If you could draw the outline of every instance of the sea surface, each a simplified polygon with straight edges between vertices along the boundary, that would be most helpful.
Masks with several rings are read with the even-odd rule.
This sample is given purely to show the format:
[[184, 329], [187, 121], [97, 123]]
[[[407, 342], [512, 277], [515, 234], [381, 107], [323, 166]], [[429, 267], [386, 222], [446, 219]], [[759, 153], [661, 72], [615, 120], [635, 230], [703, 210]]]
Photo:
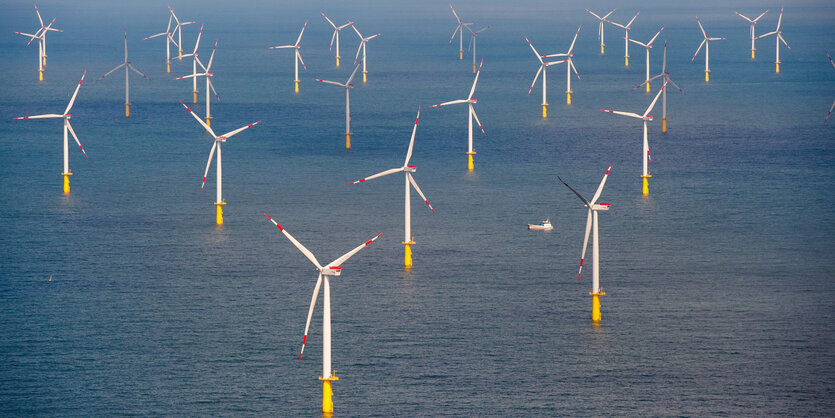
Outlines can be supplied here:
[[[380, 232], [383, 236], [343, 265], [343, 275], [331, 281], [335, 413], [352, 416], [433, 415], [493, 416], [626, 415], [829, 415], [835, 408], [835, 198], [835, 120], [823, 121], [835, 95], [835, 73], [823, 51], [835, 52], [835, 3], [807, 0], [785, 4], [781, 73], [774, 73], [774, 37], [757, 40], [757, 58], [751, 61], [748, 24], [732, 12], [753, 16], [769, 8], [756, 33], [774, 30], [781, 4], [773, 1], [709, 2], [696, 6], [642, 0], [626, 7], [619, 2], [455, 2], [463, 19], [493, 26], [478, 36], [478, 59], [484, 62], [474, 97], [487, 136], [475, 131], [475, 171], [466, 171], [466, 106], [428, 108], [431, 104], [466, 98], [473, 81], [471, 55], [458, 60], [457, 45], [447, 42], [456, 24], [447, 2], [359, 2], [178, 1], [170, 3], [180, 18], [205, 24], [199, 54], [204, 59], [219, 40], [212, 68], [221, 103], [212, 103], [212, 126], [219, 134], [261, 120], [223, 145], [224, 226], [216, 226], [214, 164], [202, 194], [199, 190], [212, 140], [178, 102], [182, 100], [203, 116], [205, 86], [199, 82], [199, 103], [191, 104], [191, 82], [171, 80], [191, 72], [189, 59], [175, 60], [166, 74], [163, 39], [140, 40], [166, 29], [166, 2], [39, 1], [40, 14], [65, 32], [48, 34], [45, 81], [37, 82], [37, 46], [12, 32], [38, 29], [30, 1], [4, 1], [0, 30], [0, 415], [200, 415], [317, 416], [321, 409], [321, 297], [314, 316], [304, 358], [298, 356], [316, 270], [264, 216], [267, 212], [326, 264]], [[643, 42], [665, 26], [651, 53], [653, 75], [660, 71], [663, 40], [667, 40], [667, 70], [686, 94], [668, 91], [668, 133], [661, 134], [660, 100], [650, 124], [650, 196], [641, 197], [641, 121], [600, 112], [599, 108], [643, 113], [656, 94], [631, 89], [645, 79], [643, 50], [630, 45], [630, 67], [623, 67], [623, 32], [607, 24], [605, 55], [600, 55], [596, 20], [582, 9], [591, 7], [622, 23], [640, 10], [630, 35]], [[591, 323], [591, 248], [581, 278], [576, 279], [586, 217], [584, 205], [557, 180], [557, 175], [590, 198], [610, 163], [613, 167], [600, 200], [612, 207], [599, 215], [603, 322]], [[339, 87], [312, 82], [312, 77], [344, 82], [352, 71], [358, 40], [349, 28], [342, 32], [340, 68], [328, 48], [332, 31], [320, 11], [339, 23], [351, 18], [364, 35], [383, 33], [367, 44], [368, 82], [357, 76], [352, 93], [352, 150], [344, 150], [344, 95]], [[419, 168], [413, 175], [437, 213], [433, 213], [412, 193], [413, 268], [403, 269], [403, 179], [397, 174], [348, 187], [350, 182], [402, 164], [419, 105], [421, 113], [411, 163]], [[565, 105], [565, 66], [548, 69], [549, 118], [541, 119], [540, 83], [527, 95], [538, 64], [523, 35], [543, 54], [564, 52], [581, 24], [573, 58], [582, 80], [572, 79], [572, 105]], [[73, 127], [90, 158], [85, 158], [70, 138], [71, 195], [62, 195], [61, 121], [11, 118], [63, 111], [84, 69], [88, 72], [71, 112]], [[123, 60], [123, 30], [127, 30], [131, 63], [151, 79], [131, 76], [131, 118], [125, 118], [123, 73], [95, 81]], [[300, 93], [293, 93], [292, 51], [266, 48], [294, 42], [305, 20]], [[705, 84], [703, 52], [689, 63], [702, 37], [695, 14], [710, 36], [729, 38], [711, 43], [711, 80]], [[185, 50], [192, 48], [199, 24], [183, 27]], [[554, 231], [528, 231], [525, 226], [551, 217]]]

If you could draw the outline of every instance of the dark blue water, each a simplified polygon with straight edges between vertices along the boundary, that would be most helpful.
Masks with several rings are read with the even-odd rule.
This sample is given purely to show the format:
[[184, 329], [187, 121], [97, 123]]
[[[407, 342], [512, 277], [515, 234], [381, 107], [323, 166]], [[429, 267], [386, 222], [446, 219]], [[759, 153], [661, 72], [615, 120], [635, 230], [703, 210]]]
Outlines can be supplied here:
[[[668, 134], [660, 134], [660, 107], [650, 127], [650, 197], [640, 197], [641, 123], [597, 111], [602, 107], [642, 113], [654, 96], [630, 89], [644, 78], [642, 51], [633, 48], [630, 68], [624, 68], [621, 32], [607, 26], [607, 54], [600, 56], [594, 19], [580, 5], [456, 3], [463, 18], [494, 26], [479, 36], [478, 53], [486, 59], [476, 93], [478, 114], [488, 135], [475, 137], [475, 172], [466, 172], [466, 107], [427, 109], [431, 104], [465, 97], [472, 83], [471, 57], [457, 61], [457, 48], [446, 43], [455, 23], [446, 3], [411, 4], [368, 2], [286, 6], [263, 2], [228, 4], [182, 1], [172, 5], [181, 18], [205, 23], [202, 56], [216, 37], [215, 84], [223, 102], [212, 107], [216, 132], [264, 121], [224, 144], [225, 225], [214, 225], [214, 167], [202, 195], [198, 188], [212, 142], [177, 101], [190, 101], [191, 82], [170, 80], [191, 72], [189, 61], [175, 62], [165, 74], [162, 40], [139, 40], [165, 28], [166, 3], [110, 6], [104, 2], [39, 2], [42, 15], [66, 33], [50, 34], [45, 82], [37, 82], [36, 48], [10, 32], [36, 30], [31, 3], [6, 3], [0, 23], [0, 121], [0, 358], [0, 412], [11, 415], [318, 415], [321, 398], [321, 301], [315, 313], [304, 361], [296, 362], [316, 270], [262, 215], [266, 211], [326, 263], [382, 231], [383, 236], [344, 265], [343, 276], [332, 280], [334, 400], [339, 415], [822, 415], [833, 409], [835, 320], [832, 246], [835, 121], [822, 122], [835, 96], [835, 75], [822, 50], [835, 50], [835, 6], [810, 0], [785, 9], [781, 73], [774, 74], [773, 38], [758, 41], [758, 58], [750, 60], [748, 25], [732, 11], [750, 15], [770, 7], [756, 33], [774, 30], [779, 3], [709, 4], [699, 8], [647, 3], [613, 13], [620, 20], [640, 9], [632, 35], [647, 40], [664, 24], [670, 75], [687, 93], [668, 95]], [[615, 164], [601, 198], [613, 208], [600, 216], [603, 322], [591, 324], [590, 268], [575, 282], [586, 210], [555, 176], [591, 196], [608, 164]], [[352, 91], [352, 151], [344, 151], [344, 100], [341, 91], [309, 79], [347, 80], [358, 39], [343, 31], [343, 66], [337, 69], [327, 48], [331, 33], [319, 10], [338, 22], [352, 18], [363, 33], [384, 33], [368, 44], [368, 81]], [[415, 177], [437, 213], [412, 200], [413, 269], [402, 268], [402, 179], [395, 175], [348, 188], [347, 182], [402, 164], [418, 105], [423, 106], [412, 163], [419, 167]], [[549, 119], [541, 119], [539, 85], [525, 96], [538, 64], [521, 36], [526, 34], [542, 53], [562, 52], [581, 23], [574, 59], [583, 81], [572, 81], [572, 106], [564, 106], [564, 67], [549, 73]], [[84, 69], [89, 72], [71, 114], [73, 126], [89, 154], [87, 160], [70, 142], [71, 195], [61, 194], [61, 125], [55, 120], [14, 121], [15, 116], [61, 112]], [[127, 29], [131, 61], [153, 80], [132, 79], [130, 120], [123, 117], [123, 82], [118, 75], [92, 82], [122, 61], [122, 29]], [[293, 94], [291, 53], [266, 48], [293, 42], [304, 19], [311, 19], [301, 45], [306, 65], [299, 95]], [[710, 35], [730, 38], [711, 45], [711, 83], [704, 84], [702, 55], [688, 62], [702, 38], [693, 14], [698, 14]], [[528, 232], [524, 226], [550, 216], [554, 232]], [[660, 69], [661, 49], [652, 51], [652, 74]], [[190, 25], [183, 33], [188, 49], [198, 29]], [[191, 106], [203, 115], [203, 83], [199, 103]]]

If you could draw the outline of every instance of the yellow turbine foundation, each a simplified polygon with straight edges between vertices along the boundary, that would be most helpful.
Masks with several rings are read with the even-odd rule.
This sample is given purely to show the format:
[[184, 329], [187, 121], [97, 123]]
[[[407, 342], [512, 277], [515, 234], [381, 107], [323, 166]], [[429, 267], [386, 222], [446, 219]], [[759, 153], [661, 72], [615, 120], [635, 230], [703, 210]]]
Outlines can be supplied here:
[[223, 225], [223, 212], [222, 207], [227, 204], [225, 203], [227, 202], [222, 202], [218, 203], [215, 203], [216, 207], [216, 224], [219, 225]]
[[572, 91], [569, 91], [565, 94], [567, 95], [566, 102], [569, 106], [571, 103], [571, 95]]
[[401, 243], [404, 244], [404, 265], [407, 269], [408, 268], [412, 267], [412, 256], [411, 245], [415, 244], [415, 242], [414, 241], [406, 242], [405, 241]]
[[193, 92], [193, 103], [197, 104], [197, 96], [198, 92], [199, 91], [195, 90]]
[[46, 55], [43, 55], [42, 58], [42, 62], [44, 66], [48, 65], [46, 63]]
[[646, 91], [648, 94], [651, 90], [650, 84], [648, 81], [646, 84]]
[[593, 297], [592, 303], [593, 301], [592, 322], [600, 322], [602, 318], [601, 311], [600, 312], [601, 306], [599, 296], [605, 295], [605, 292], [594, 293], [590, 292], [589, 294]]
[[299, 93], [299, 80], [294, 80], [294, 89], [295, 93]]
[[170, 62], [171, 61], [167, 62], [167, 73], [170, 73]]
[[473, 156], [477, 153], [473, 151], [474, 152], [468, 152], [468, 170], [470, 171], [474, 171]]
[[649, 192], [648, 185], [648, 178], [653, 177], [650, 175], [642, 175], [642, 195], [644, 196], [648, 196]]
[[775, 65], [776, 63], [776, 73], [780, 73], [780, 62], [776, 62]]
[[209, 116], [207, 117], [206, 118], [206, 122], [207, 126], [211, 126], [211, 119], [213, 119], [213, 117]]
[[475, 75], [476, 71], [476, 64], [473, 64], [473, 72]]
[[628, 67], [629, 65], [629, 56], [625, 56], [625, 66]]
[[755, 59], [755, 49], [752, 49], [751, 52], [751, 59]]
[[708, 70], [706, 70], [705, 73], [705, 82], [709, 82], [709, 75], [710, 71]]
[[39, 81], [43, 81], [43, 70], [39, 70]]
[[338, 380], [338, 377], [332, 376], [328, 378], [318, 377], [323, 383], [322, 411], [322, 412], [330, 414], [333, 413], [333, 403], [332, 398], [333, 394], [332, 387], [332, 381]]
[[181, 60], [182, 60], [182, 50], [179, 50], [178, 53], [178, 59]]
[[459, 60], [463, 60], [463, 50], [459, 50]]
[[542, 116], [543, 118], [547, 118], [547, 108], [548, 104], [542, 104]]
[[351, 133], [346, 133], [346, 143], [345, 145], [348, 150], [351, 148]]
[[367, 71], [363, 71], [363, 83], [366, 83], [367, 81]]
[[125, 117], [129, 117], [130, 115], [130, 105], [131, 104], [127, 103], [125, 105]]
[[662, 133], [666, 133], [667, 131], [667, 120], [666, 118], [662, 118]]
[[338, 56], [336, 56], [336, 67], [339, 67], [340, 63], [340, 57]]
[[601, 55], [605, 54], [604, 53], [604, 49], [605, 45], [603, 44], [601, 44], [600, 48], [601, 52]]
[[73, 174], [70, 172], [68, 173], [62, 173], [63, 179], [63, 191], [66, 195], [70, 193], [70, 184], [69, 177]]

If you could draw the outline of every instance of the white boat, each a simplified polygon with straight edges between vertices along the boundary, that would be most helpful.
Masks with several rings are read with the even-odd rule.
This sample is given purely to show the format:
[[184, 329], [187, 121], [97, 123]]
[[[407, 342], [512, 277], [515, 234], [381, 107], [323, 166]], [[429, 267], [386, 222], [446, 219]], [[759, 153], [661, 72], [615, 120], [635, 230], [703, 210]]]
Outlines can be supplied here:
[[553, 228], [549, 218], [546, 219], [539, 224], [528, 224], [528, 229], [531, 230], [552, 230]]

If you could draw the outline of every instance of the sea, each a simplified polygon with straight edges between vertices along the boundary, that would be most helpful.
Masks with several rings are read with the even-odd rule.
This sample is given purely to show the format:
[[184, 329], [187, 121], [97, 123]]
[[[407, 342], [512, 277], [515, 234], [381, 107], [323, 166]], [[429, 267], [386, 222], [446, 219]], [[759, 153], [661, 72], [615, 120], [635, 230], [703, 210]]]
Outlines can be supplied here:
[[[835, 53], [835, 3], [820, 0], [668, 2], [456, 1], [453, 6], [465, 22], [491, 27], [477, 36], [477, 62], [484, 62], [473, 98], [485, 134], [474, 128], [475, 170], [467, 171], [467, 106], [428, 107], [467, 97], [474, 79], [470, 52], [459, 61], [454, 17], [447, 1], [159, 1], [43, 0], [36, 3], [45, 22], [65, 32], [49, 32], [44, 82], [37, 79], [37, 45], [12, 31], [33, 32], [40, 26], [31, 1], [6, 0], [0, 18], [0, 384], [0, 416], [220, 415], [231, 416], [317, 416], [321, 414], [322, 298], [317, 302], [303, 359], [298, 357], [317, 270], [263, 214], [267, 213], [326, 264], [381, 232], [381, 237], [343, 264], [342, 275], [331, 280], [335, 414], [343, 416], [699, 416], [830, 415], [835, 408], [835, 197], [835, 119], [823, 122], [835, 96], [835, 73], [824, 51]], [[166, 73], [164, 39], [141, 39], [166, 30], [169, 3], [183, 23], [183, 50], [189, 52], [203, 23], [199, 56], [205, 60], [218, 39], [212, 70], [220, 102], [212, 102], [212, 127], [218, 134], [261, 121], [223, 144], [224, 225], [215, 225], [215, 165], [199, 191], [213, 140], [178, 101], [204, 116], [204, 81], [193, 105], [191, 81], [172, 79], [192, 73], [190, 58], [175, 59]], [[642, 121], [601, 112], [610, 109], [643, 114], [660, 87], [633, 89], [645, 79], [644, 50], [632, 43], [629, 68], [624, 66], [624, 31], [608, 23], [604, 28], [605, 54], [600, 53], [597, 21], [584, 7], [622, 24], [640, 10], [629, 37], [645, 42], [664, 26], [651, 51], [651, 75], [661, 72], [662, 44], [667, 42], [667, 72], [684, 93], [668, 86], [667, 133], [661, 133], [661, 101], [651, 111], [649, 196], [641, 196]], [[587, 208], [557, 177], [590, 199], [610, 164], [611, 171], [599, 201], [612, 207], [599, 215], [602, 321], [591, 321], [591, 247], [578, 280]], [[382, 33], [367, 43], [367, 83], [357, 74], [351, 94], [352, 148], [345, 150], [343, 89], [311, 80], [346, 82], [360, 41], [349, 27], [340, 33], [341, 67], [329, 47], [332, 30], [321, 11], [338, 24], [351, 20], [364, 36]], [[404, 180], [397, 174], [350, 186], [350, 182], [403, 164], [418, 108], [420, 112], [412, 159], [415, 179], [436, 213], [411, 192], [413, 268], [403, 268]], [[572, 57], [581, 79], [571, 76], [572, 104], [565, 105], [565, 64], [548, 68], [548, 118], [541, 118], [541, 78], [527, 95], [539, 64], [523, 35], [543, 54], [565, 53], [580, 26]], [[71, 194], [62, 194], [62, 128], [59, 119], [13, 120], [20, 116], [62, 112], [86, 69], [70, 120], [89, 158], [70, 140]], [[733, 12], [753, 17], [768, 8], [755, 33], [774, 31], [783, 4], [780, 74], [775, 72], [775, 36], [757, 40], [757, 58], [750, 58], [749, 24]], [[126, 30], [130, 62], [150, 80], [131, 74], [131, 116], [124, 117], [124, 73], [98, 78], [122, 62]], [[267, 47], [295, 43], [304, 22], [300, 92], [293, 91], [293, 52]], [[702, 38], [697, 15], [709, 36], [728, 38], [710, 43], [710, 83], [704, 81], [704, 50], [690, 62]], [[527, 230], [547, 217], [555, 224], [552, 231]]]

